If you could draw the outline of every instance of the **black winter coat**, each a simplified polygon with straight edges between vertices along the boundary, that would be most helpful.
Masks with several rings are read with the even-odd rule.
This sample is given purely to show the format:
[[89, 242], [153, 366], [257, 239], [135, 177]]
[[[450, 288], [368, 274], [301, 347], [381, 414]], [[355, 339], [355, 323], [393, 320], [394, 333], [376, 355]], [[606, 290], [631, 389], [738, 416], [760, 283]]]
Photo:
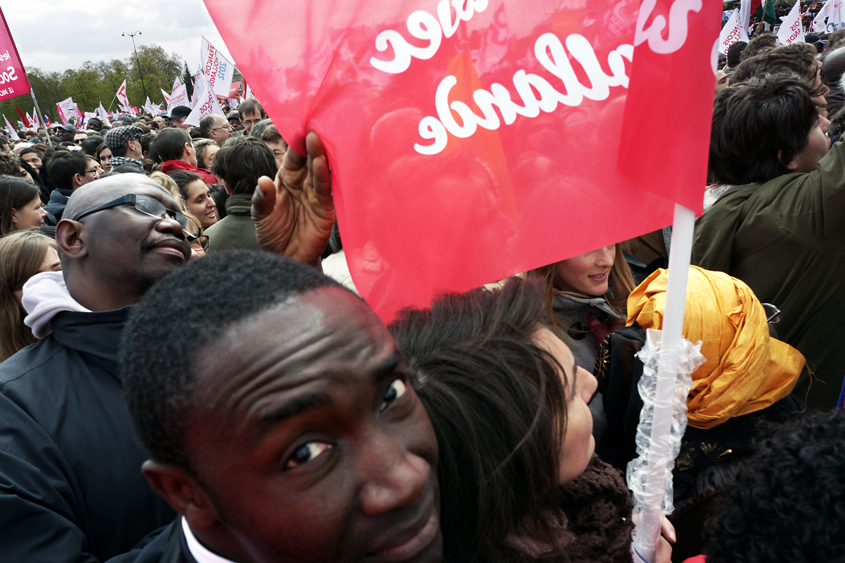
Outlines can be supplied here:
[[175, 512], [151, 490], [139, 468], [150, 457], [135, 434], [119, 378], [118, 346], [129, 308], [101, 313], [62, 312], [52, 320], [53, 334], [16, 354], [0, 365], [0, 560], [12, 562], [95, 562], [128, 551], [147, 534], [173, 521]]

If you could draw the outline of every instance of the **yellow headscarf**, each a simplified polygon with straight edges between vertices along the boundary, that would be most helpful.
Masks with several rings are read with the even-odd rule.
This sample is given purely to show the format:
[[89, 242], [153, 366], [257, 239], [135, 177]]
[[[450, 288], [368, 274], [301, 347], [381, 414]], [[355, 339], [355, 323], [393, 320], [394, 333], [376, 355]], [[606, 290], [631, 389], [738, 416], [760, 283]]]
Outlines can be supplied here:
[[[688, 423], [694, 427], [707, 429], [719, 425], [730, 418], [762, 410], [783, 398], [792, 391], [805, 363], [803, 355], [791, 346], [770, 337], [764, 309], [750, 288], [741, 281], [723, 273], [710, 271], [693, 266], [690, 269], [683, 329], [684, 336], [692, 342], [702, 341], [701, 352], [707, 361], [692, 374], [693, 384], [688, 397]], [[629, 326], [635, 321], [645, 329], [662, 327], [667, 277], [667, 270], [660, 269], [651, 275], [630, 294], [627, 304]]]

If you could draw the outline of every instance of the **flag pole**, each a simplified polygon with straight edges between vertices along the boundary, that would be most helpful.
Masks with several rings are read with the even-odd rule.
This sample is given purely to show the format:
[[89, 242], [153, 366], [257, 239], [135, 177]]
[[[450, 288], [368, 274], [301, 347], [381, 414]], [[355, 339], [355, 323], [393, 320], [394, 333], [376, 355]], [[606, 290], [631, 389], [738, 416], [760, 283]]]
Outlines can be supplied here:
[[34, 103], [34, 107], [38, 118], [45, 129], [47, 140], [48, 147], [52, 147], [52, 143], [48, 126], [47, 125], [42, 112], [41, 111], [34, 93], [34, 89], [30, 88], [30, 92]]
[[[665, 490], [667, 478], [672, 478], [665, 463], [669, 448], [669, 442], [661, 437], [670, 434], [673, 415], [672, 406], [679, 365], [678, 358], [681, 352], [682, 334], [695, 219], [695, 212], [679, 204], [675, 204], [667, 280], [667, 284], [655, 398], [654, 418], [650, 437], [649, 464], [658, 461], [647, 470], [649, 477], [647, 490], [654, 493]], [[642, 520], [637, 525], [637, 531], [634, 547], [642, 558], [650, 562], [654, 562], [661, 526], [663, 495], [654, 494], [654, 503], [643, 506]]]

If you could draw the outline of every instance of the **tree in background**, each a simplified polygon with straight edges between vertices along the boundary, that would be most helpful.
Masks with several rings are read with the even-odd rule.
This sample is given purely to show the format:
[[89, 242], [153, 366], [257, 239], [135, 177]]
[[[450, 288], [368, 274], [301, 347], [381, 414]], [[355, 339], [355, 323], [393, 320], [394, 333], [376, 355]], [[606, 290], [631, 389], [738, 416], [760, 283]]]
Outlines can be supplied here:
[[[70, 69], [63, 72], [45, 72], [37, 68], [25, 68], [42, 111], [55, 123], [58, 119], [56, 103], [71, 96], [83, 111], [94, 111], [101, 101], [105, 109], [114, 111], [117, 107], [114, 97], [123, 80], [127, 80], [127, 94], [131, 103], [139, 108], [143, 106], [145, 100], [138, 70], [138, 63], [133, 52], [130, 56], [123, 60], [102, 61], [95, 63], [87, 61], [77, 69]], [[175, 79], [187, 65], [175, 53], [168, 55], [164, 49], [157, 45], [138, 45], [138, 57], [147, 92], [154, 103], [161, 101], [161, 89], [169, 93]], [[0, 114], [5, 114], [14, 125], [18, 119], [13, 103], [32, 116], [34, 104], [31, 97], [27, 95], [0, 102]], [[187, 89], [192, 90], [190, 80]]]

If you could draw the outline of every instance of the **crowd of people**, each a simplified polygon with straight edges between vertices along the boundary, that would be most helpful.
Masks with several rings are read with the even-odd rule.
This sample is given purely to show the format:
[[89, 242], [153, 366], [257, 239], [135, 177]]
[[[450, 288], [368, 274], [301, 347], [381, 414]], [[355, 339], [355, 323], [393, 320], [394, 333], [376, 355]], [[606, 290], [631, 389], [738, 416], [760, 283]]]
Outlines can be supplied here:
[[[194, 128], [184, 123], [191, 110], [178, 106], [165, 116], [128, 117], [22, 132], [20, 142], [0, 141], [0, 560], [15, 562], [552, 562], [632, 562], [633, 501], [623, 474], [635, 453], [646, 330], [662, 328], [671, 236], [668, 228], [571, 257], [465, 293], [440, 295], [428, 309], [406, 308], [386, 327], [359, 297], [345, 262], [332, 199], [331, 159], [317, 134], [309, 133], [304, 156], [289, 148], [256, 99], [225, 115], [209, 114]], [[845, 145], [838, 139], [845, 126], [845, 33], [825, 36], [822, 50], [811, 44], [778, 46], [773, 35], [761, 32], [731, 48], [717, 80], [703, 216], [697, 220], [683, 331], [688, 340], [700, 343], [705, 362], [692, 373], [683, 440], [673, 471], [673, 510], [663, 522], [655, 561], [750, 562], [843, 560], [840, 509], [845, 490], [845, 416], [839, 403], [845, 369], [840, 281], [845, 275]]]

